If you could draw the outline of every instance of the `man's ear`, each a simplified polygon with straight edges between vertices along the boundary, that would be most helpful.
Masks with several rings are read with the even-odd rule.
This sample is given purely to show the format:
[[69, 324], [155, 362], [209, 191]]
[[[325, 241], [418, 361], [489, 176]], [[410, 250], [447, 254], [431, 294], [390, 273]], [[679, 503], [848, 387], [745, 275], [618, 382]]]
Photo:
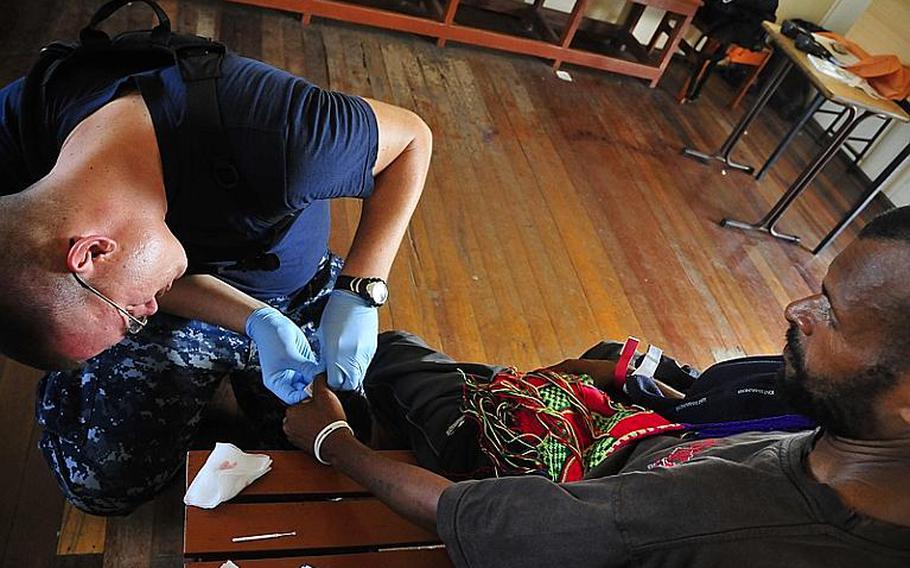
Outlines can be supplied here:
[[910, 429], [910, 402], [908, 402], [899, 408], [899, 413], [901, 418], [906, 426]]
[[90, 273], [95, 267], [95, 262], [101, 258], [112, 253], [117, 250], [117, 242], [111, 238], [99, 235], [89, 235], [71, 238], [66, 260], [67, 271], [83, 274]]
[[898, 413], [903, 422], [906, 427], [910, 427], [910, 373], [904, 373], [899, 382], [899, 386], [895, 394], [895, 397]]

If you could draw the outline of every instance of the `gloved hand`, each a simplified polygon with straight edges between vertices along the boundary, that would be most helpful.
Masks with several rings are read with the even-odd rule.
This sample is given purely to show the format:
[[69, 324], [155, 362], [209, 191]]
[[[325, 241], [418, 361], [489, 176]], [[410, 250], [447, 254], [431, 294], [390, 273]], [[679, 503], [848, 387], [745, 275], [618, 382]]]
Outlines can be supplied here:
[[286, 404], [292, 405], [300, 402], [310, 395], [305, 389], [322, 369], [303, 331], [292, 321], [275, 308], [263, 307], [254, 311], [248, 318], [245, 325], [246, 334], [256, 343], [265, 386]]
[[333, 290], [323, 313], [317, 335], [320, 343], [322, 358], [326, 369], [329, 387], [335, 390], [354, 390], [360, 386], [377, 347], [378, 323], [378, 310], [361, 297], [343, 290]]

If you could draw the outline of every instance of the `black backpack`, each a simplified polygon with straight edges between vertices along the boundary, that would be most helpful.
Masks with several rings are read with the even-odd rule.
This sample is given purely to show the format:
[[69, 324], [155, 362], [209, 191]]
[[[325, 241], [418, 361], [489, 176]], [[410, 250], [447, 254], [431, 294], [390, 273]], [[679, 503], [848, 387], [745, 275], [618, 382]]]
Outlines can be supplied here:
[[[198, 166], [209, 169], [207, 195], [222, 198], [217, 200], [233, 203], [239, 210], [249, 210], [255, 207], [236, 167], [222, 121], [216, 87], [226, 49], [223, 44], [203, 37], [173, 33], [167, 13], [153, 0], [141, 0], [154, 11], [159, 23], [150, 30], [128, 31], [111, 37], [97, 27], [132, 0], [110, 0], [98, 9], [86, 27], [82, 29], [76, 42], [53, 41], [42, 49], [38, 60], [28, 73], [23, 89], [20, 137], [29, 177], [36, 180], [48, 174], [57, 159], [57, 147], [47, 138], [44, 124], [47, 87], [53, 81], [65, 81], [68, 73], [76, 74], [87, 65], [114, 70], [123, 76], [176, 65], [186, 88], [187, 105], [185, 123], [203, 139], [209, 162]], [[289, 223], [277, 224], [273, 236], [264, 243], [245, 235], [235, 235], [230, 238], [212, 238], [210, 242], [194, 243], [186, 247], [191, 259], [190, 272], [211, 272], [215, 267], [237, 270], [273, 270], [278, 268], [278, 257], [266, 251]]]
[[86, 27], [81, 30], [78, 41], [69, 43], [55, 41], [44, 47], [37, 62], [27, 75], [23, 91], [20, 133], [29, 174], [36, 180], [49, 172], [56, 158], [55, 152], [41, 138], [46, 86], [54, 79], [87, 62], [97, 65], [108, 65], [135, 73], [177, 64], [187, 88], [188, 112], [186, 119], [209, 135], [212, 149], [212, 173], [219, 185], [228, 189], [235, 187], [240, 179], [232, 163], [230, 152], [225, 142], [214, 81], [220, 76], [221, 63], [225, 50], [224, 45], [206, 38], [172, 33], [168, 16], [154, 0], [141, 0], [155, 11], [159, 24], [150, 30], [124, 32], [112, 38], [97, 28], [100, 24], [133, 0], [111, 0], [98, 9]]
[[[776, 378], [784, 363], [781, 355], [770, 355], [742, 357], [719, 362], [701, 372], [662, 354], [653, 377], [685, 395], [682, 399], [665, 397], [650, 379], [634, 375], [628, 378], [621, 393], [611, 392], [621, 402], [631, 403], [653, 410], [668, 420], [687, 424], [702, 437], [721, 437], [740, 432], [782, 430], [795, 431], [813, 428], [817, 425], [810, 419], [801, 415], [783, 398], [778, 395]], [[617, 360], [624, 344], [616, 342], [601, 342], [584, 353], [580, 358], [593, 359]]]
[[703, 32], [707, 35], [724, 44], [735, 44], [756, 51], [760, 51], [764, 44], [765, 33], [762, 27], [762, 21], [775, 21], [779, 0], [706, 0], [696, 17]]

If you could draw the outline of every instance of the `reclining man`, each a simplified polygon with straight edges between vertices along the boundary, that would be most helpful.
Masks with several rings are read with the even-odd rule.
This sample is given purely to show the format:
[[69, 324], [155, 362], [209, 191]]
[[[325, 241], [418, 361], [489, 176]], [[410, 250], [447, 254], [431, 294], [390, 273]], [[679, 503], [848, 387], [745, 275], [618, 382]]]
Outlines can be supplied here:
[[[819, 422], [820, 429], [793, 433], [745, 433], [724, 438], [690, 439], [673, 434], [652, 436], [605, 458], [578, 482], [558, 483], [539, 474], [454, 482], [429, 470], [390, 460], [359, 443], [345, 428], [334, 426], [316, 449], [313, 443], [325, 426], [345, 417], [322, 377], [317, 378], [313, 399], [288, 409], [284, 429], [293, 444], [318, 456], [366, 487], [402, 515], [440, 535], [455, 566], [599, 566], [907, 566], [910, 559], [910, 361], [907, 318], [910, 301], [910, 207], [903, 207], [876, 218], [830, 266], [821, 293], [789, 304], [784, 314], [790, 325], [778, 379], [780, 392], [792, 406]], [[439, 471], [469, 472], [484, 464], [477, 442], [489, 436], [472, 420], [458, 420], [467, 414], [471, 384], [490, 380], [500, 369], [480, 364], [460, 365], [408, 335], [385, 335], [366, 379], [367, 392], [379, 418], [397, 413], [397, 424], [408, 429], [418, 460]], [[610, 373], [601, 362], [564, 362], [556, 371]], [[526, 408], [523, 402], [505, 408], [515, 416]]]
[[[68, 501], [93, 514], [123, 514], [152, 497], [180, 469], [202, 412], [223, 376], [229, 375], [241, 406], [280, 438], [284, 405], [300, 401], [316, 372], [326, 369], [332, 389], [357, 390], [375, 349], [378, 326], [377, 308], [386, 300], [385, 279], [425, 182], [433, 143], [428, 127], [414, 113], [385, 103], [329, 91], [270, 66], [227, 52], [216, 88], [226, 138], [240, 182], [215, 186], [207, 135], [185, 119], [191, 108], [177, 65], [128, 74], [98, 64], [49, 82], [43, 139], [54, 153], [54, 167], [39, 180], [29, 175], [19, 128], [24, 117], [22, 79], [0, 89], [0, 247], [0, 276], [6, 289], [0, 300], [0, 351], [17, 360], [43, 369], [74, 369], [48, 374], [38, 387], [37, 416], [45, 431], [40, 445]], [[363, 199], [362, 216], [346, 262], [328, 251], [329, 200], [343, 197]]]

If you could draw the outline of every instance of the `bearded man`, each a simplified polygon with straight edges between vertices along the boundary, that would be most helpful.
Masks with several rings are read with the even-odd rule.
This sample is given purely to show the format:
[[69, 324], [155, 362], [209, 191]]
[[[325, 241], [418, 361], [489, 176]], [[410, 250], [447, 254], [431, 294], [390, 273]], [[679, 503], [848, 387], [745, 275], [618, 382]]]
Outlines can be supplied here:
[[[910, 207], [902, 207], [876, 218], [831, 264], [820, 293], [791, 303], [783, 314], [790, 325], [778, 373], [778, 394], [792, 407], [817, 422], [819, 428], [800, 432], [752, 432], [723, 437], [690, 437], [673, 432], [649, 436], [607, 456], [576, 481], [560, 482], [543, 475], [520, 475], [454, 482], [428, 469], [389, 460], [359, 442], [346, 427], [329, 426], [345, 417], [323, 377], [316, 380], [313, 400], [288, 409], [284, 429], [293, 444], [317, 456], [361, 484], [402, 515], [440, 536], [453, 563], [460, 567], [549, 565], [586, 567], [749, 566], [856, 566], [901, 567], [910, 565], [910, 330]], [[410, 335], [384, 335], [365, 384], [377, 415], [405, 430], [421, 464], [437, 471], [478, 473], [494, 458], [485, 442], [488, 423], [471, 420], [468, 392], [503, 379], [502, 368], [475, 364], [458, 364]], [[613, 363], [576, 361], [535, 372], [535, 377], [557, 373], [547, 384], [566, 383], [574, 388], [563, 393], [582, 413], [594, 398], [573, 387], [583, 382], [603, 387], [611, 382]], [[497, 407], [505, 423], [540, 402], [529, 395], [526, 403]], [[558, 440], [565, 431], [555, 428], [540, 441]], [[541, 453], [548, 445], [542, 443], [527, 450]]]

